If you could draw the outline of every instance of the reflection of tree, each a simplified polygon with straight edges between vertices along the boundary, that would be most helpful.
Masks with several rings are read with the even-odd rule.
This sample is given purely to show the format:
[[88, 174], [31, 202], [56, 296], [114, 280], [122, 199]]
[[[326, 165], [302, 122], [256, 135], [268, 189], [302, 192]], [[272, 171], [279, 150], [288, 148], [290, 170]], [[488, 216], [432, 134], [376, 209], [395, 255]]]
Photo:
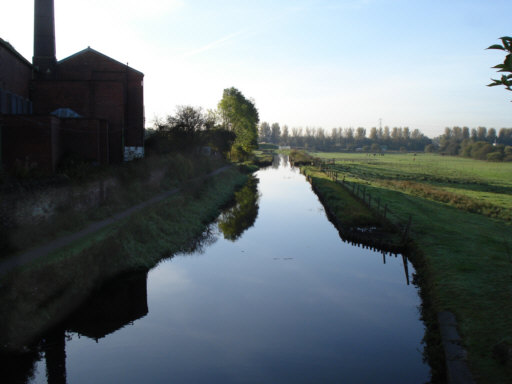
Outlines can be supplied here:
[[206, 228], [201, 235], [193, 239], [188, 245], [182, 252], [185, 254], [191, 254], [196, 253], [203, 254], [206, 248], [212, 245], [217, 241], [217, 237], [214, 228], [214, 224], [209, 224]]
[[235, 203], [233, 207], [221, 214], [218, 221], [218, 225], [224, 236], [224, 238], [233, 241], [238, 239], [246, 229], [250, 228], [254, 223], [258, 214], [259, 207], [258, 202], [259, 196], [257, 186], [259, 181], [256, 177], [251, 176], [246, 184], [242, 189], [235, 193]]

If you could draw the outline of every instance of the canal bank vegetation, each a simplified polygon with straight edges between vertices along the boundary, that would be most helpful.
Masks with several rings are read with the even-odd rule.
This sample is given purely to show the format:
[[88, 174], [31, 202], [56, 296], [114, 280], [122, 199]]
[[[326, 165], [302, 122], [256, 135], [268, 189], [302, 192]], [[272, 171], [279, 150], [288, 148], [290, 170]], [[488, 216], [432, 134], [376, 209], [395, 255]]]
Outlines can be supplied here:
[[390, 222], [383, 216], [372, 210], [358, 198], [340, 184], [332, 180], [320, 169], [314, 166], [305, 166], [301, 169], [311, 183], [313, 189], [323, 203], [330, 218], [339, 230], [342, 237], [347, 240], [374, 246], [382, 250], [397, 252], [403, 251], [406, 245], [405, 240], [397, 227]]
[[183, 186], [188, 180], [204, 176], [214, 170], [227, 164], [225, 160], [195, 153], [169, 153], [149, 157], [132, 162], [113, 166], [101, 173], [87, 176], [84, 180], [73, 179], [74, 182], [37, 188], [19, 186], [13, 190], [2, 192], [0, 244], [0, 259], [9, 257], [30, 248], [77, 231], [96, 221], [101, 220], [150, 198], [162, 192]]
[[0, 290], [0, 347], [22, 351], [35, 337], [45, 330], [59, 323], [89, 295], [106, 281], [122, 273], [135, 270], [148, 270], [163, 258], [170, 257], [177, 252], [189, 250], [197, 245], [197, 238], [209, 237], [204, 231], [207, 225], [219, 215], [220, 209], [232, 199], [234, 190], [246, 182], [248, 176], [234, 167], [222, 173], [202, 182], [197, 181], [189, 184], [179, 193], [77, 242], [2, 277]]
[[488, 383], [509, 383], [512, 376], [512, 303], [510, 294], [512, 287], [512, 253], [510, 212], [512, 201], [512, 165], [505, 163], [499, 164], [455, 157], [432, 155], [399, 154], [382, 156], [352, 155], [333, 153], [314, 153], [318, 157], [331, 160], [330, 171], [337, 172], [338, 181], [343, 180], [364, 187], [368, 193], [386, 203], [394, 214], [388, 218], [395, 224], [402, 226], [412, 218], [409, 234], [415, 248], [414, 253], [421, 256], [421, 266], [415, 266], [422, 277], [422, 284], [434, 312], [451, 311], [456, 315], [458, 326], [468, 353], [468, 362], [477, 382]]

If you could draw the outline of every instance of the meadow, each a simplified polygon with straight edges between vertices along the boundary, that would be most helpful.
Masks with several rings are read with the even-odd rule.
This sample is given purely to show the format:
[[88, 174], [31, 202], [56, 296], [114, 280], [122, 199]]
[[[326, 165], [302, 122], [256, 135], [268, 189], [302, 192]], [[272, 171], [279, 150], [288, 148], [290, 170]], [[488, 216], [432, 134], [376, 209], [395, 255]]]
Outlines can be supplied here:
[[391, 213], [387, 218], [398, 225], [402, 225], [412, 218], [410, 236], [414, 243], [414, 251], [421, 260], [422, 287], [427, 293], [434, 312], [447, 310], [455, 313], [468, 355], [468, 361], [478, 383], [509, 383], [512, 376], [512, 242], [510, 238], [512, 231], [512, 163], [497, 163], [431, 154], [392, 154], [378, 155], [335, 153], [309, 153], [314, 156], [335, 162], [329, 168], [338, 172], [338, 184], [344, 179], [346, 184], [363, 186], [374, 198], [386, 203]]
[[335, 159], [336, 164], [335, 169], [346, 174], [349, 179], [359, 180], [372, 184], [381, 185], [390, 189], [402, 191], [410, 195], [414, 195], [455, 206], [468, 211], [502, 219], [510, 222], [512, 218], [512, 163], [504, 163], [490, 162], [451, 156], [442, 156], [435, 154], [387, 154], [383, 155], [344, 153], [310, 153], [314, 156], [323, 159]]

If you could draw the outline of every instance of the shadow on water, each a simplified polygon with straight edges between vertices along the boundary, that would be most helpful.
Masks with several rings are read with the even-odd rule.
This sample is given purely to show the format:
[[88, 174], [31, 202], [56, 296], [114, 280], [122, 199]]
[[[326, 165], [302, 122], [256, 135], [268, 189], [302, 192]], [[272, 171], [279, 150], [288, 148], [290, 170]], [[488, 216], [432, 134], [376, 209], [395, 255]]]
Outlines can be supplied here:
[[81, 307], [74, 313], [66, 327], [68, 331], [71, 331], [98, 341], [100, 339], [147, 315], [148, 311], [147, 298], [147, 271], [131, 273], [106, 284], [100, 292], [92, 297]]
[[137, 271], [117, 278], [107, 283], [90, 297], [67, 321], [43, 335], [37, 342], [27, 348], [25, 353], [0, 353], [2, 363], [0, 373], [3, 382], [10, 383], [26, 383], [33, 379], [35, 364], [44, 357], [46, 368], [46, 376], [48, 384], [61, 383], [66, 383], [66, 341], [71, 338], [68, 333], [76, 333], [79, 337], [84, 336], [96, 341], [107, 336], [147, 315], [148, 311], [147, 296], [147, 271]]

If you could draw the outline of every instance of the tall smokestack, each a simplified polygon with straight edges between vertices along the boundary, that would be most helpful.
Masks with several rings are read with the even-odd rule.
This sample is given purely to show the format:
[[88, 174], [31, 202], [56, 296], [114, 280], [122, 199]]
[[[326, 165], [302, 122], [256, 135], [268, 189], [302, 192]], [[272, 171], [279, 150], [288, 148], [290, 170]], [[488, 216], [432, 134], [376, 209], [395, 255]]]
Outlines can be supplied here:
[[33, 63], [38, 77], [43, 78], [52, 78], [54, 75], [56, 63], [55, 34], [54, 11], [54, 0], [35, 0], [34, 37], [34, 52]]

